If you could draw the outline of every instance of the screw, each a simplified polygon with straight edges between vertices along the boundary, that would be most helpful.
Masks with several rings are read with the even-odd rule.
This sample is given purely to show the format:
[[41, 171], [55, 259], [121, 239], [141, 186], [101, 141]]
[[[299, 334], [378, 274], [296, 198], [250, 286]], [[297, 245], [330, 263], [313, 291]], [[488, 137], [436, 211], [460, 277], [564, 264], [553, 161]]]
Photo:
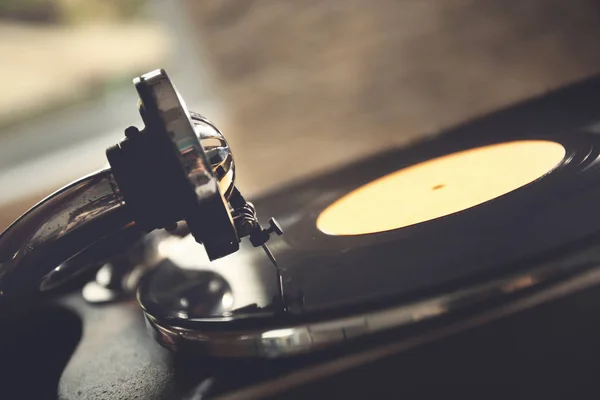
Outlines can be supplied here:
[[279, 236], [283, 234], [284, 233], [278, 222], [277, 222], [275, 218], [270, 218], [269, 221], [269, 228], [266, 229], [266, 233], [270, 235], [272, 233], [274, 233]]

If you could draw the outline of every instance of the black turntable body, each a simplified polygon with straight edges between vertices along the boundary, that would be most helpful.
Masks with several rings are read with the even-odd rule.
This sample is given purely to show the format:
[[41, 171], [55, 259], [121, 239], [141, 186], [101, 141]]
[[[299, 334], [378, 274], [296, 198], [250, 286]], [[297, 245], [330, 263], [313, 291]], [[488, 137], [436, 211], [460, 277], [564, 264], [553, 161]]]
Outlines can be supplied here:
[[[3, 321], [0, 340], [4, 379], [20, 398], [58, 397], [62, 399], [247, 398], [279, 397], [283, 398], [439, 396], [454, 393], [488, 397], [501, 392], [503, 396], [556, 396], [594, 383], [600, 356], [600, 139], [600, 78], [594, 78], [478, 119], [408, 147], [385, 152], [330, 173], [285, 187], [254, 202], [260, 216], [276, 216], [286, 233], [268, 242], [281, 270], [287, 303], [285, 313], [273, 313], [268, 298], [275, 286], [270, 260], [250, 256], [253, 247], [243, 244], [239, 252], [217, 263], [211, 273], [218, 275], [219, 267], [253, 271], [265, 287], [249, 289], [258, 299], [237, 310], [206, 309], [207, 299], [199, 299], [196, 311], [173, 315], [156, 303], [155, 283], [173, 278], [169, 263], [163, 263], [140, 288], [139, 300], [148, 315], [163, 316], [170, 326], [148, 323], [135, 298], [107, 305], [88, 305], [77, 292], [63, 295], [55, 303]], [[515, 190], [465, 208], [397, 228], [361, 234], [327, 234], [316, 222], [330, 205], [360, 187], [394, 172], [460, 152], [519, 142], [560, 144], [560, 160], [551, 169]], [[251, 357], [198, 355], [194, 337], [162, 344], [176, 353], [157, 345], [148, 332], [158, 335], [175, 327], [181, 331], [209, 332], [218, 342], [220, 334], [239, 339], [261, 327], [281, 335]], [[383, 209], [402, 209], [413, 192], [408, 190], [380, 201]], [[451, 182], [440, 182], [432, 190], [450, 190]], [[512, 387], [503, 391], [484, 389], [480, 385]], [[299, 327], [310, 333], [305, 343]], [[236, 284], [224, 276], [222, 286]]]

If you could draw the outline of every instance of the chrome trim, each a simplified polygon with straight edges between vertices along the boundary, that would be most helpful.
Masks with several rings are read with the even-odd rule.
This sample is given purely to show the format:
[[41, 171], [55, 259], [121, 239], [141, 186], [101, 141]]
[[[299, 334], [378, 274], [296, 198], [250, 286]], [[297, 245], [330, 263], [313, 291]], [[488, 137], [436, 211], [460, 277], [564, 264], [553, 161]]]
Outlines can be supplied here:
[[[148, 332], [163, 346], [174, 351], [194, 352], [209, 356], [220, 357], [249, 357], [274, 358], [295, 355], [310, 352], [371, 334], [439, 317], [469, 307], [480, 305], [492, 300], [506, 301], [514, 295], [521, 294], [526, 290], [541, 290], [557, 279], [563, 284], [586, 274], [595, 278], [588, 283], [600, 283], [600, 267], [591, 268], [567, 266], [563, 263], [552, 262], [548, 265], [483, 284], [423, 300], [349, 317], [334, 319], [329, 321], [283, 326], [277, 329], [260, 329], [245, 331], [225, 331], [220, 329], [200, 330], [201, 326], [207, 326], [212, 323], [208, 321], [198, 324], [199, 329], [194, 330], [168, 325], [168, 321], [159, 321], [146, 313]], [[573, 275], [577, 268], [582, 269]]]
[[75, 271], [63, 271], [59, 266], [68, 259], [107, 236], [132, 225], [131, 219], [110, 170], [106, 169], [84, 177], [61, 189], [43, 200], [18, 219], [0, 235], [0, 301], [12, 297], [23, 296], [52, 288], [71, 275]]
[[600, 266], [596, 266], [592, 269], [572, 277], [531, 295], [467, 317], [456, 322], [406, 338], [375, 346], [369, 349], [346, 355], [315, 365], [299, 369], [283, 376], [261, 382], [257, 384], [219, 397], [222, 400], [254, 399], [272, 397], [308, 383], [316, 381], [357, 367], [383, 359], [420, 346], [428, 344], [500, 319], [509, 315], [535, 307], [578, 291], [584, 290], [600, 284]]
[[[157, 115], [152, 115], [163, 123], [167, 133], [179, 152], [183, 166], [189, 180], [192, 184], [199, 202], [211, 196], [221, 196], [218, 187], [218, 182], [214, 179], [211, 167], [196, 133], [196, 129], [189, 111], [184, 101], [164, 70], [155, 70], [134, 79], [134, 84], [141, 98], [144, 89], [147, 88], [155, 106]], [[145, 110], [140, 110], [143, 117], [147, 116]]]
[[227, 200], [233, 189], [235, 182], [235, 166], [233, 156], [227, 140], [217, 127], [211, 122], [199, 113], [190, 111], [191, 118], [194, 126], [195, 132], [204, 150], [207, 159], [213, 174], [218, 180], [220, 191]]

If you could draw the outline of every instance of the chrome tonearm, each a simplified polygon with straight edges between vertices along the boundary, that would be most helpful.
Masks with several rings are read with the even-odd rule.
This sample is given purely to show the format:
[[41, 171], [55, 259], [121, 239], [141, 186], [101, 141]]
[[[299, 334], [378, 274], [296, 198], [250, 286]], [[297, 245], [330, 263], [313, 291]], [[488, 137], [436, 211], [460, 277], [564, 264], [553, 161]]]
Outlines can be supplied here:
[[[139, 96], [139, 110], [145, 126], [141, 130], [134, 127], [125, 130], [125, 139], [105, 151], [111, 167], [80, 179], [52, 194], [15, 221], [0, 237], [0, 304], [27, 297], [52, 289], [79, 272], [82, 264], [65, 262], [94, 245], [98, 246], [114, 237], [138, 238], [145, 233], [161, 228], [171, 229], [177, 226], [177, 221], [185, 221], [196, 241], [203, 244], [209, 258], [213, 260], [238, 251], [241, 238], [247, 236], [255, 247], [262, 246], [277, 269], [280, 283], [281, 279], [276, 261], [266, 244], [271, 234], [282, 235], [282, 231], [276, 221], [270, 219], [270, 228], [264, 229], [259, 223], [253, 206], [245, 200], [235, 185], [235, 165], [228, 143], [220, 131], [209, 121], [200, 115], [189, 111], [164, 70], [155, 70], [133, 80]], [[283, 295], [281, 283], [278, 294]]]

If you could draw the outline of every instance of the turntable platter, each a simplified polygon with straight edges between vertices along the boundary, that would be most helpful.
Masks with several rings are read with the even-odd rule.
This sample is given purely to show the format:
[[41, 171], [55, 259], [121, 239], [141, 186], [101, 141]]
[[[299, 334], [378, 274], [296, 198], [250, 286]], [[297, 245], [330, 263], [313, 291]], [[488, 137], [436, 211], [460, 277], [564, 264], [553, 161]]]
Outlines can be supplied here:
[[[550, 268], [553, 277], [586, 268], [590, 256], [566, 258], [565, 254], [574, 254], [600, 233], [600, 173], [598, 132], [600, 113], [595, 105], [600, 103], [600, 79], [482, 118], [406, 148], [387, 151], [333, 172], [285, 187], [254, 202], [263, 214], [276, 217], [286, 233], [268, 242], [282, 271], [286, 313], [278, 313], [274, 267], [245, 243], [237, 254], [210, 264], [197, 260], [194, 250], [178, 249], [165, 256], [175, 262], [226, 274], [235, 308], [178, 318], [152, 304], [147, 284], [140, 287], [140, 302], [156, 326], [158, 334], [169, 337], [160, 341], [167, 346], [191, 331], [203, 333], [185, 338], [189, 342], [211, 342], [203, 332], [225, 332], [239, 338], [254, 330], [261, 332], [248, 346], [269, 353], [267, 343], [287, 343], [276, 350], [303, 351], [317, 342], [319, 329], [326, 329], [331, 340], [331, 330], [339, 323], [345, 330], [333, 333], [343, 340], [355, 328], [364, 334], [376, 326], [389, 328], [399, 321], [443, 312], [449, 305], [429, 301], [453, 299], [452, 307], [465, 301], [452, 296], [466, 292], [472, 302], [478, 289], [497, 282], [492, 291], [495, 295], [529, 289], [545, 283], [550, 275], [532, 273], [539, 268]], [[426, 304], [416, 313], [384, 314], [416, 304]], [[359, 321], [354, 328], [342, 325], [342, 321]], [[176, 261], [189, 253], [190, 257], [184, 262]], [[368, 319], [377, 314], [378, 323]], [[195, 309], [210, 309], [199, 304]]]

